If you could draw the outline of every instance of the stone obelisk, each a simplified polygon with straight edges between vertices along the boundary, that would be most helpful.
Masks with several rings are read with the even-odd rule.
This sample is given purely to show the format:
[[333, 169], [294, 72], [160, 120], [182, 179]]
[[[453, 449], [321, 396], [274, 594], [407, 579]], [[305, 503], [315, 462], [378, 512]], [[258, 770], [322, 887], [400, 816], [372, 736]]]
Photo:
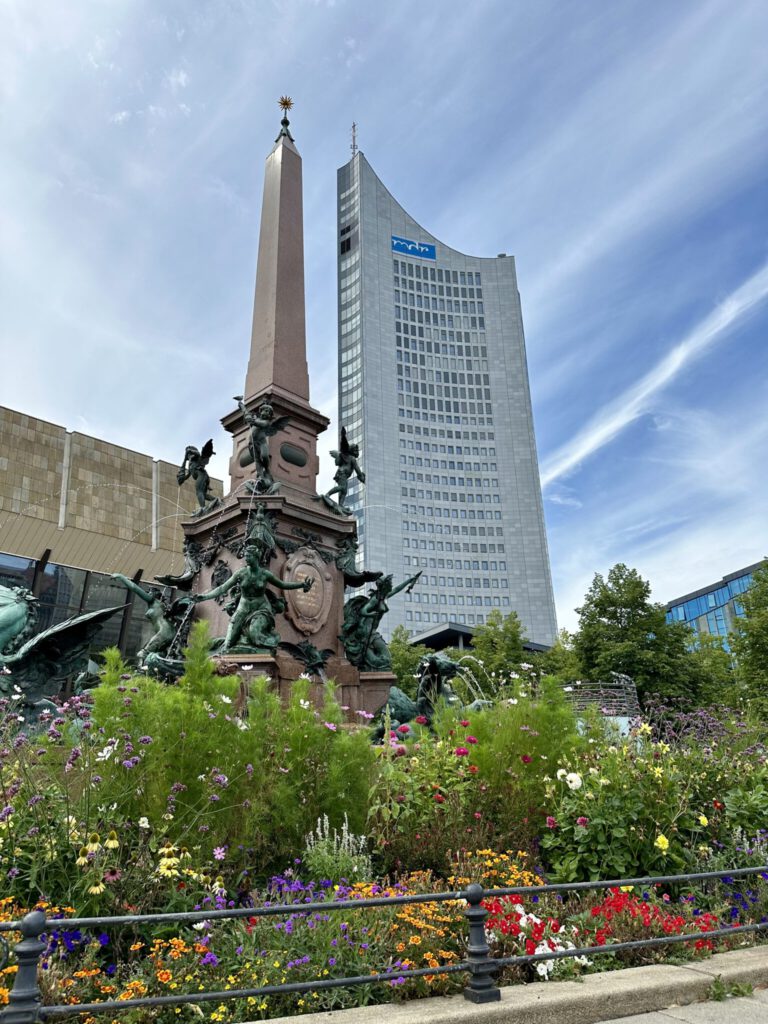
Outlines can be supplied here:
[[[286, 111], [276, 143], [266, 159], [250, 354], [244, 389], [244, 401], [249, 411], [256, 411], [264, 401], [270, 404], [276, 417], [288, 415], [290, 426], [270, 443], [271, 455], [281, 481], [310, 495], [315, 493], [318, 464], [316, 450], [317, 435], [327, 428], [329, 420], [309, 405], [309, 381], [306, 352], [302, 181], [302, 161], [291, 134]], [[247, 442], [249, 431], [239, 410], [223, 418], [222, 423], [234, 436], [234, 449], [230, 467], [232, 491], [253, 477], [254, 467], [248, 458]]]
[[[274, 618], [280, 646], [248, 654], [224, 647], [221, 656], [230, 666], [239, 664], [241, 675], [268, 673], [284, 696], [308, 663], [297, 660], [300, 644], [325, 654], [325, 674], [336, 682], [343, 705], [372, 712], [383, 704], [393, 677], [386, 673], [361, 673], [346, 660], [340, 640], [344, 606], [344, 577], [337, 563], [341, 547], [356, 536], [352, 517], [333, 514], [316, 494], [318, 434], [327, 428], [329, 420], [310, 405], [306, 350], [301, 159], [288, 127], [289, 98], [280, 100], [284, 113], [279, 134], [266, 161], [250, 353], [244, 389], [237, 408], [222, 419], [223, 426], [233, 435], [233, 452], [230, 464], [231, 487], [223, 506], [184, 523], [185, 534], [202, 564], [192, 587], [195, 595], [208, 594], [242, 566], [247, 542], [257, 533], [272, 538], [266, 564], [270, 572], [288, 584], [312, 578], [311, 589], [281, 591], [286, 610]], [[225, 601], [209, 599], [197, 605], [197, 613], [209, 620], [213, 637], [225, 637], [230, 620]], [[260, 433], [261, 447], [254, 443], [254, 421], [276, 425], [277, 429]]]

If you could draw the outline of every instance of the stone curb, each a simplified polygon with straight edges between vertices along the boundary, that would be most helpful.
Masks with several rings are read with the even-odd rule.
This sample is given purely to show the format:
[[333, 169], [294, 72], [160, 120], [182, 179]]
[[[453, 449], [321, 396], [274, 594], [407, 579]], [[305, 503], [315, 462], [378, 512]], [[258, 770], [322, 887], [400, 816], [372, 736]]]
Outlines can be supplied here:
[[[476, 1024], [591, 1024], [704, 1000], [714, 979], [719, 976], [726, 985], [750, 983], [755, 987], [768, 985], [768, 945], [717, 954], [705, 960], [680, 966], [658, 965], [625, 969], [584, 976], [582, 981], [545, 982], [503, 987], [500, 1002], [481, 1005], [472, 1004], [460, 996], [438, 997], [311, 1014], [307, 1019], [335, 1024], [379, 1024], [384, 1017], [388, 1024], [463, 1024], [470, 1020]], [[270, 1024], [296, 1024], [297, 1016], [272, 1018]]]

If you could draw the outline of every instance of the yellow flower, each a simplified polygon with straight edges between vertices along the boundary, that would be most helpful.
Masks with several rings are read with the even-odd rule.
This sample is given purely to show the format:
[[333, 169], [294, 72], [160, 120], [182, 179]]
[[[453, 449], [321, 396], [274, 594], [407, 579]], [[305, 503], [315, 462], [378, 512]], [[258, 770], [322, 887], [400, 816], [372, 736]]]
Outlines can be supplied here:
[[116, 832], [114, 830], [110, 832], [108, 838], [104, 844], [107, 849], [118, 849], [120, 845], [118, 839]]
[[652, 731], [650, 725], [644, 722], [637, 728], [637, 733], [640, 735], [650, 735]]
[[709, 824], [708, 819], [703, 813], [699, 816], [698, 820], [700, 824], [701, 825], [705, 827]]
[[79, 855], [75, 862], [77, 866], [85, 866], [89, 863], [87, 855], [88, 851], [85, 847], [82, 847], [79, 852]]
[[98, 895], [104, 892], [106, 885], [100, 881], [90, 886], [88, 890], [89, 894]]
[[100, 836], [96, 833], [92, 833], [89, 837], [89, 841], [85, 848], [88, 853], [96, 853], [101, 849]]
[[660, 833], [654, 842], [654, 846], [661, 851], [662, 855], [666, 855], [666, 853], [669, 848], [669, 841], [664, 835]]

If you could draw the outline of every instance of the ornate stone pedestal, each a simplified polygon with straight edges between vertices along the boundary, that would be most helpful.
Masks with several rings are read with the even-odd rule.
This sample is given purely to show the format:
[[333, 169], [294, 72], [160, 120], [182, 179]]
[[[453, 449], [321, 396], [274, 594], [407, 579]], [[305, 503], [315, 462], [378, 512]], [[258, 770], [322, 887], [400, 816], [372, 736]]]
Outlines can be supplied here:
[[[275, 616], [275, 628], [282, 644], [273, 651], [258, 654], [229, 652], [214, 656], [219, 664], [231, 664], [245, 682], [266, 673], [284, 700], [289, 696], [293, 682], [303, 673], [312, 675], [312, 698], [321, 704], [323, 684], [303, 659], [302, 645], [307, 643], [324, 655], [324, 674], [336, 683], [339, 702], [349, 707], [349, 715], [360, 709], [373, 712], [386, 701], [391, 675], [374, 673], [370, 682], [362, 685], [359, 672], [345, 659], [339, 638], [344, 609], [344, 577], [336, 562], [340, 543], [354, 536], [355, 524], [350, 518], [334, 516], [321, 504], [287, 483], [276, 495], [230, 498], [222, 508], [184, 523], [185, 536], [194, 544], [201, 567], [192, 586], [195, 594], [207, 593], [220, 585], [242, 566], [246, 538], [266, 522], [275, 542], [266, 566], [274, 575], [287, 582], [314, 581], [310, 590], [273, 591], [286, 604], [283, 612]], [[208, 620], [212, 638], [225, 638], [231, 618], [226, 609], [230, 594], [197, 604], [197, 616]]]

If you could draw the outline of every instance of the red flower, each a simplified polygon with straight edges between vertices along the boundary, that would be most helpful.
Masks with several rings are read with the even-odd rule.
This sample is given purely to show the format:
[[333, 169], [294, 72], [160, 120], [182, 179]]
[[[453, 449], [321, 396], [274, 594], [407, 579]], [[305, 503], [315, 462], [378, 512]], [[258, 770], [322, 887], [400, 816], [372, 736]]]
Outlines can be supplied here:
[[473, 736], [470, 735], [465, 738], [465, 741], [469, 744], [477, 744], [478, 742], [477, 738]]
[[469, 726], [470, 724], [469, 720], [460, 720], [460, 725], [465, 728]]
[[529, 755], [525, 754], [521, 756], [521, 760], [524, 764], [528, 764], [532, 762], [532, 757]]
[[445, 799], [443, 795], [438, 792], [436, 793], [435, 793], [433, 797], [434, 801], [440, 804], [444, 803]]
[[428, 725], [428, 719], [424, 715], [420, 715], [415, 718], [415, 722], [420, 725]]
[[468, 748], [462, 746], [455, 748], [454, 753], [455, 755], [460, 757], [464, 756], [468, 756], [469, 752]]
[[469, 765], [467, 769], [469, 773], [474, 774], [476, 774], [479, 770], [479, 768], [475, 765]]
[[411, 731], [409, 725], [404, 723], [398, 727], [397, 732], [404, 735]]
[[550, 815], [546, 819], [546, 826], [551, 829], [556, 829], [558, 824], [555, 817]]

